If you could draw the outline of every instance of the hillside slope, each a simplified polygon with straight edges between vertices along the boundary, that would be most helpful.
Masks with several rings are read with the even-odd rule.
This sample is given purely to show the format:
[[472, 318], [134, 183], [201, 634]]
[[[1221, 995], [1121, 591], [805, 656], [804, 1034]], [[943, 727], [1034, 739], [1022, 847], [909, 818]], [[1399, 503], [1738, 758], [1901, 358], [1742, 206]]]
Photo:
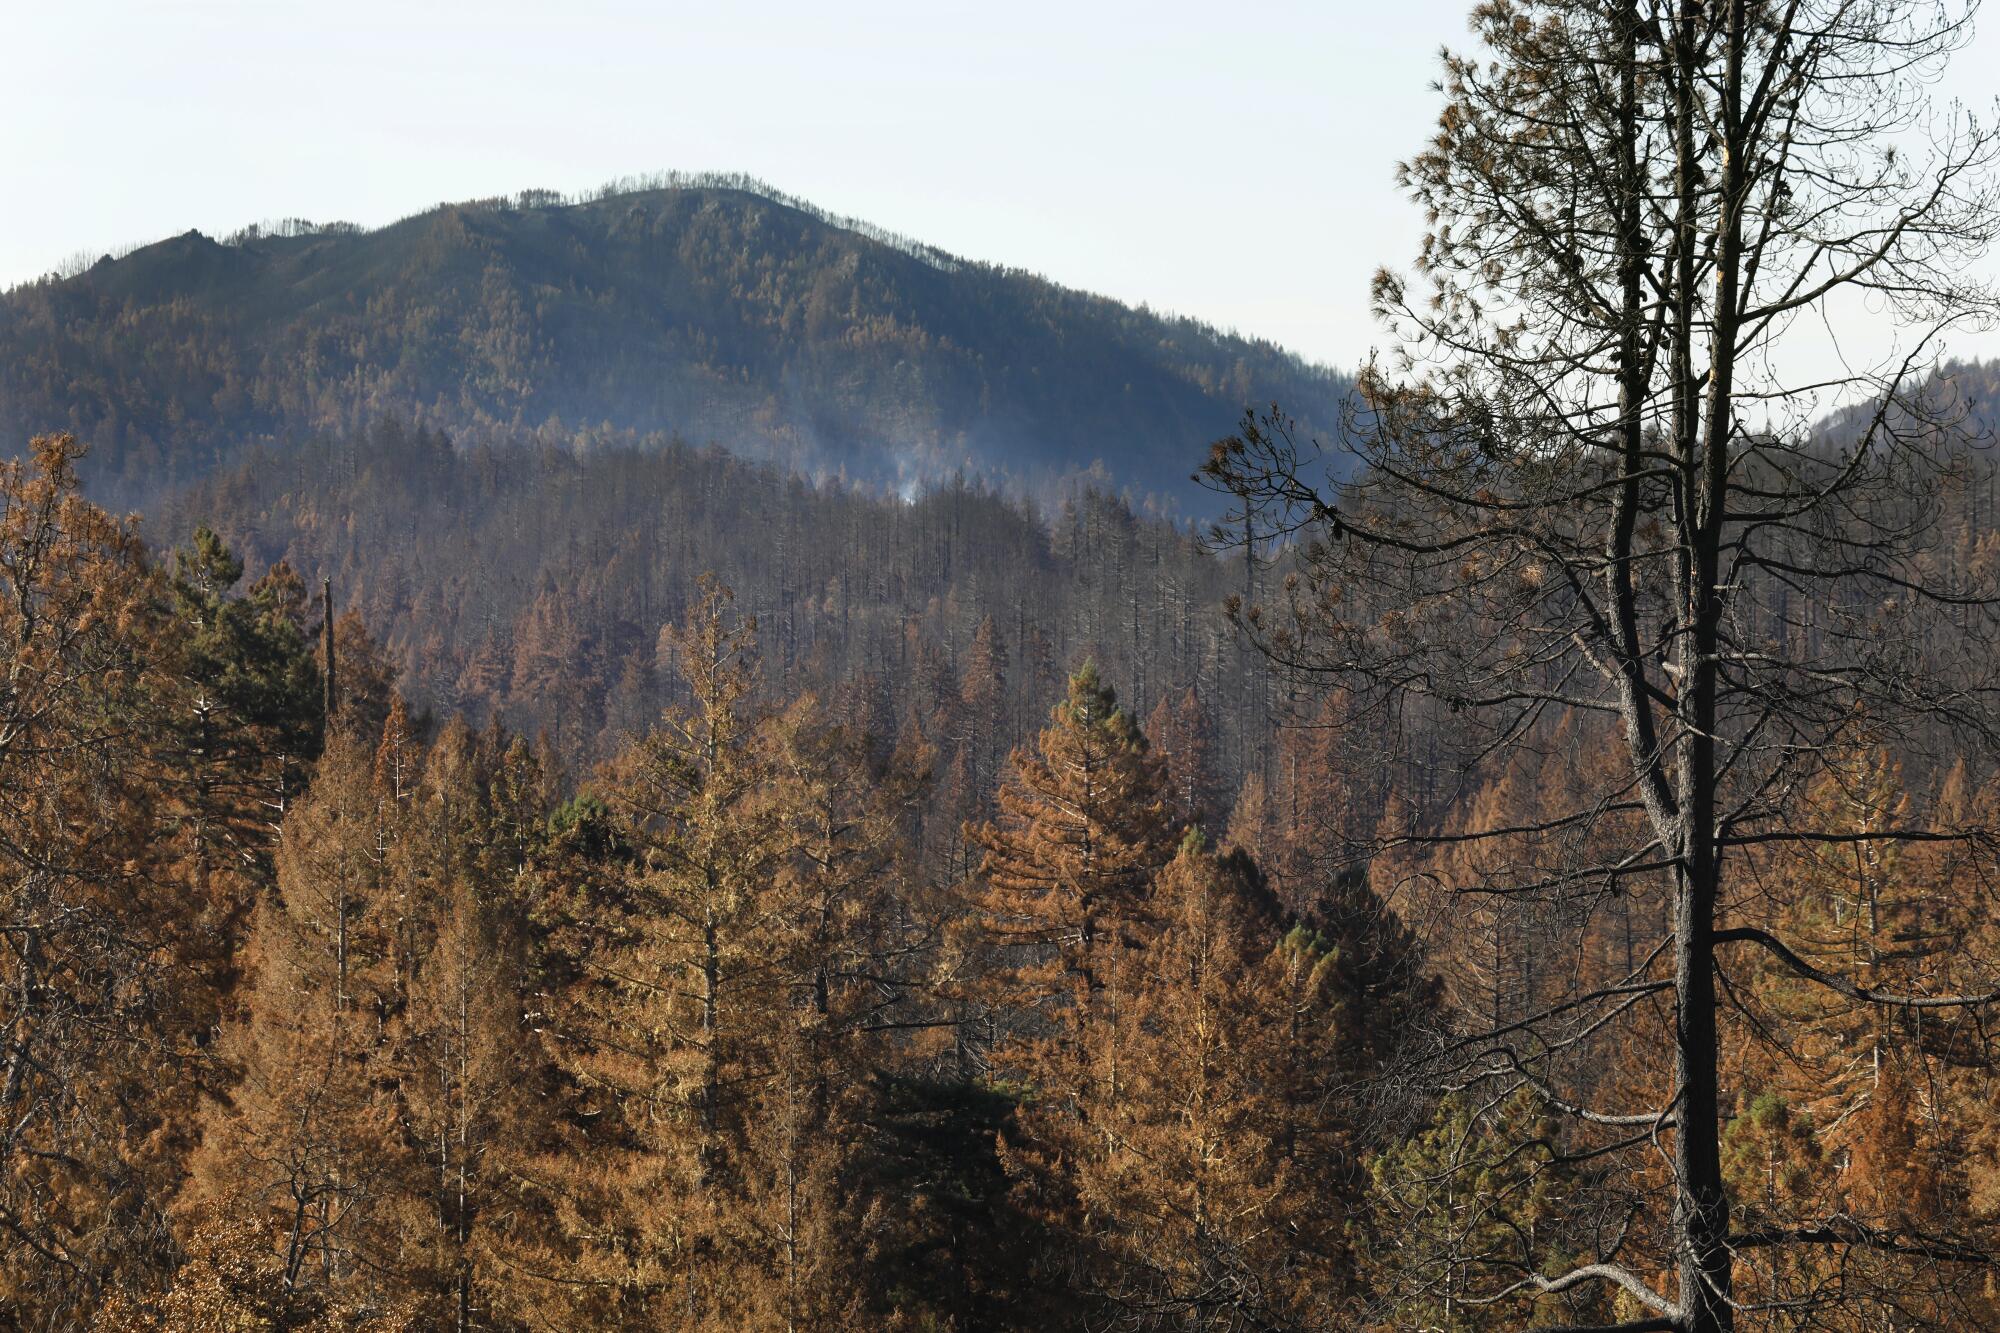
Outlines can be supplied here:
[[469, 439], [532, 430], [553, 438], [674, 436], [818, 473], [911, 489], [962, 471], [1032, 490], [1099, 463], [1111, 484], [1139, 496], [1172, 494], [1194, 509], [1207, 498], [1185, 480], [1210, 439], [1228, 430], [1246, 405], [1277, 399], [1310, 426], [1334, 426], [1349, 382], [1273, 347], [857, 228], [736, 185], [689, 184], [562, 202], [545, 195], [442, 207], [373, 232], [344, 227], [243, 234], [224, 244], [194, 231], [0, 297], [0, 437], [11, 451], [33, 432], [69, 427], [94, 443], [99, 482], [133, 500], [210, 470], [257, 441], [293, 446], [315, 432], [347, 431], [388, 413]]
[[198, 524], [213, 525], [256, 574], [283, 560], [313, 583], [330, 578], [340, 608], [357, 612], [381, 641], [391, 673], [416, 703], [502, 721], [526, 735], [545, 734], [579, 770], [648, 725], [667, 701], [660, 629], [683, 618], [705, 571], [720, 576], [759, 624], [764, 664], [773, 688], [875, 691], [880, 734], [897, 732], [913, 702], [958, 688], [943, 681], [990, 616], [1011, 653], [1005, 733], [983, 737], [993, 764], [1041, 725], [1067, 671], [1092, 658], [1142, 713], [1172, 693], [1198, 686], [1217, 726], [1217, 763], [1234, 777], [1256, 759], [1272, 682], [1267, 666], [1235, 640], [1214, 607], [1245, 584], [1241, 564], [1205, 551], [1185, 530], [1087, 490], [1049, 515], [976, 485], [946, 483], [909, 502], [806, 481], [711, 449], [603, 447], [586, 453], [506, 439], [463, 448], [388, 420], [357, 436], [313, 440], [281, 458], [261, 447], [160, 505], [146, 529], [161, 548], [185, 543]]

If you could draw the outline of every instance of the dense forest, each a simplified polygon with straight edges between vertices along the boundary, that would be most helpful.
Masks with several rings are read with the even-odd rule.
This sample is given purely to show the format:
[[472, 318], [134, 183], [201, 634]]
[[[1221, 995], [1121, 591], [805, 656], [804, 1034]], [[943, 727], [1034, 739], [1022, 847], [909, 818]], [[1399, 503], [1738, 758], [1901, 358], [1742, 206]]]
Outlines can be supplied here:
[[1135, 514], [1126, 502], [1086, 488], [1048, 513], [985, 486], [956, 479], [909, 501], [806, 480], [777, 468], [669, 444], [574, 451], [525, 441], [462, 449], [441, 435], [388, 419], [357, 435], [264, 452], [155, 508], [154, 523], [171, 534], [209, 524], [257, 571], [285, 562], [314, 585], [330, 579], [338, 608], [369, 626], [414, 700], [546, 738], [571, 766], [605, 758], [659, 711], [671, 673], [659, 629], [680, 619], [703, 571], [723, 577], [763, 628], [763, 672], [778, 690], [842, 687], [868, 696], [878, 733], [935, 715], [982, 636], [1011, 659], [997, 727], [979, 734], [979, 771], [991, 773], [1013, 743], [1033, 734], [1068, 668], [1092, 656], [1141, 710], [1193, 689], [1218, 727], [1218, 757], [1232, 778], [1269, 760], [1270, 717], [1283, 677], [1238, 646], [1216, 611], [1225, 595], [1271, 577], [1263, 561], [1216, 558], [1194, 532]]
[[[1528, 1078], [1450, 1091], [1427, 1070], [1484, 1025], [1510, 1028], [1588, 988], [1641, 972], [1669, 898], [1656, 871], [1619, 891], [1461, 900], [1458, 885], [1504, 885], [1567, 858], [1538, 817], [1616, 786], [1613, 736], [1602, 722], [1540, 723], [1532, 744], [1465, 766], [1448, 705], [1383, 717], [1352, 691], [1313, 692], [1218, 625], [1216, 599], [1294, 586], [1313, 566], [1220, 556], [1096, 496], [1049, 521], [970, 486], [903, 503], [824, 489], [711, 452], [463, 453], [397, 425], [312, 458], [362, 489], [249, 490], [259, 467], [203, 498], [267, 540], [276, 514], [298, 520], [253, 566], [206, 526], [160, 557], [76, 490], [77, 443], [52, 436], [1, 478], [10, 685], [0, 734], [13, 973], [2, 1299], [24, 1329], [1514, 1328], [1622, 1321], [1630, 1300], [1582, 1286], [1485, 1301], [1602, 1243], [1664, 1179], [1635, 1178]], [[1757, 1021], [1793, 1029], [1775, 1049], [1746, 1032], [1727, 1046], [1729, 1185], [1756, 1211], [1812, 1209], [1933, 1238], [1929, 1249], [1787, 1268], [1823, 1327], [1984, 1327], [2000, 1316], [1976, 1245], [2000, 1207], [2000, 1087], [1984, 1027], [1949, 1018], [1907, 1032], [1772, 965], [1735, 974]], [[1758, 918], [1876, 986], [1949, 983], [1945, 941], [1999, 957], [1991, 862], [1942, 836], [2000, 801], [1993, 769], [1915, 731], [1897, 742], [1856, 733], [1810, 799], [1848, 827], [1892, 817], [1941, 835], [1893, 857], [1779, 848], [1757, 853]], [[415, 636], [432, 613], [357, 589], [339, 608], [288, 557], [323, 558], [330, 578], [405, 588], [451, 549], [486, 549], [530, 650], [450, 656]], [[622, 512], [613, 496], [719, 558], [755, 597], [673, 559], [604, 599], [529, 597], [623, 564], [561, 515]], [[1992, 565], [1994, 473], [1966, 473], [1938, 527], [1965, 568]], [[773, 518], [760, 552], [696, 527], [676, 498], [722, 487]], [[558, 663], [616, 632], [644, 659], [605, 693], [562, 689]], [[1662, 1078], [1653, 1047], [1570, 1066], [1606, 1095]], [[877, 577], [848, 613], [822, 590], [788, 599], [787, 557], [828, 583]], [[505, 553], [545, 547], [573, 567], [514, 578]], [[435, 508], [368, 488], [418, 457], [434, 466], [400, 491]], [[1631, 833], [1614, 809], [1583, 840], [1600, 856]], [[1131, 674], [1148, 679], [1148, 707], [1120, 698]], [[661, 629], [615, 630], [617, 604]]]
[[0, 1294], [23, 1328], [1061, 1327], [1133, 1304], [1194, 1311], [1213, 1303], [1324, 1324], [1360, 1291], [1354, 1220], [1372, 1192], [1362, 1149], [1381, 1142], [1356, 1089], [1440, 1011], [1416, 943], [1354, 873], [1315, 878], [1293, 844], [1316, 792], [1233, 795], [1198, 691], [1166, 692], [1144, 729], [1089, 662], [1047, 690], [1044, 725], [997, 768], [986, 767], [1016, 673], [992, 619], [983, 620], [916, 726], [878, 736], [868, 690], [781, 694], [758, 664], [771, 635], [705, 577], [660, 642], [674, 678], [658, 715], [579, 781], [544, 744], [411, 709], [358, 616], [338, 617], [282, 562], [256, 577], [207, 529], [162, 561], [75, 491], [76, 443], [63, 435], [2, 474], [10, 680], [1, 732], [11, 936], [6, 1259]]
[[1206, 494], [1188, 483], [1187, 445], [1223, 433], [1245, 403], [1283, 399], [1297, 416], [1337, 426], [1349, 381], [1265, 344], [1060, 287], [1031, 274], [962, 260], [810, 209], [748, 179], [666, 178], [622, 182], [575, 200], [543, 191], [441, 207], [376, 231], [292, 222], [216, 240], [193, 232], [0, 294], [0, 435], [11, 452], [34, 432], [62, 427], [94, 442], [90, 475], [98, 491], [135, 504], [236, 457], [247, 443], [297, 444], [315, 432], [349, 433], [382, 414], [415, 419], [469, 443], [491, 432], [569, 443], [679, 436], [813, 473], [909, 491], [963, 473], [1042, 493], [1079, 474], [1185, 510]]
[[[1969, 32], [1964, 13], [1915, 0], [1496, 0], [1473, 13], [1474, 54], [1445, 56], [1437, 126], [1399, 174], [1426, 221], [1415, 267], [1379, 276], [1372, 301], [1394, 348], [1349, 381], [1257, 345], [944, 255], [729, 180], [670, 180], [447, 207], [378, 231], [297, 225], [165, 242], [0, 297], [0, 534], [0, 1324], [32, 1333], [1053, 1329], [1147, 1333], [1899, 1333], [2000, 1328], [2000, 478], [1992, 451], [1996, 366], [1947, 360], [1951, 333], [2000, 323], [1979, 259], [2000, 232], [2000, 135], [1923, 93]], [[1864, 306], [1904, 329], [1893, 351], [1824, 368], [1791, 355], [1790, 330]]]

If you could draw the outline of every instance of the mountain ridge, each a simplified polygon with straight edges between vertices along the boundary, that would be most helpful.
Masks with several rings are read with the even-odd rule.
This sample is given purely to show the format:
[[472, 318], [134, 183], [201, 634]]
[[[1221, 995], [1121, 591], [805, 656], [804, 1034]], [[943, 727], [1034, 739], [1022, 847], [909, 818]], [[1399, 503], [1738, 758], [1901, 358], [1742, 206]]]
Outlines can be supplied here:
[[100, 445], [99, 478], [134, 495], [206, 474], [254, 443], [292, 444], [395, 414], [464, 436], [678, 437], [819, 474], [908, 489], [967, 473], [1033, 493], [1076, 473], [1198, 512], [1206, 495], [1186, 479], [1209, 440], [1229, 430], [1244, 407], [1276, 400], [1311, 428], [1336, 429], [1352, 380], [1266, 342], [1102, 297], [833, 216], [740, 177], [635, 181], [574, 201], [543, 192], [443, 206], [370, 230], [348, 225], [250, 228], [222, 241], [191, 231], [0, 296], [0, 428], [14, 449], [33, 432], [66, 427]]

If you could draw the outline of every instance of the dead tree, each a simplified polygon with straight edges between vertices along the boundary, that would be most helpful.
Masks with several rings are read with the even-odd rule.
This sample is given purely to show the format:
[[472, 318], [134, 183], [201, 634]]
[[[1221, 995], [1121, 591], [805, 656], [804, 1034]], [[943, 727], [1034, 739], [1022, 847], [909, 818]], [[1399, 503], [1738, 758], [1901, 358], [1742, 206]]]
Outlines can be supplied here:
[[[1744, 866], [1761, 849], [1842, 839], [1871, 844], [1943, 838], [1989, 847], [1992, 829], [1830, 828], [1802, 796], [1859, 732], [1989, 754], [2000, 737], [2000, 588], [1938, 559], [1944, 484], [1962, 441], [1955, 404], [1932, 375], [1951, 329], [1993, 317], [1993, 297], [1968, 275], [1994, 229], [1991, 132], [1927, 98], [1930, 78], [1966, 36], [1969, 13], [1919, 0], [1495, 0], [1474, 14], [1482, 52], [1446, 59], [1438, 134], [1401, 172], [1430, 221], [1413, 281], [1380, 274], [1375, 299], [1399, 351], [1370, 370], [1346, 438], [1325, 448], [1296, 438], [1275, 408], [1216, 446], [1204, 475], [1236, 505], [1215, 538], [1255, 531], [1289, 544], [1294, 577], [1268, 604], [1235, 606], [1241, 628], [1288, 671], [1347, 689], [1356, 703], [1431, 719], [1468, 775], [1546, 740], [1559, 721], [1600, 722], [1621, 757], [1609, 784], [1518, 826], [1448, 834], [1493, 846], [1489, 873], [1448, 887], [1561, 923], [1545, 948], [1577, 950], [1593, 917], [1655, 885], [1659, 910], [1627, 976], [1602, 976], [1546, 958], [1510, 1016], [1441, 1037], [1429, 1051], [1428, 1083], [1499, 1101], [1528, 1088], [1576, 1128], [1567, 1155], [1663, 1173], [1666, 1187], [1610, 1197], [1569, 1271], [1500, 1273], [1459, 1305], [1602, 1287], [1626, 1303], [1623, 1328], [1718, 1333], [1773, 1305], [1797, 1313], [1841, 1293], [1740, 1292], [1741, 1266], [1774, 1247], [1833, 1247], [1970, 1263], [1984, 1253], [1965, 1239], [1835, 1217], [1798, 1217], [1748, 1232], [1734, 1223], [1720, 1155], [1727, 1106], [1717, 1070], [1725, 1025], [1744, 1015], [1733, 985], [1754, 955], [1883, 1009], [1967, 1010], [1993, 1002], [2000, 976], [1968, 993], [1885, 993], [1815, 969], [1762, 921]], [[1804, 361], [1793, 331], [1834, 327], [1894, 315], [1896, 350], [1823, 370]], [[1635, 1048], [1667, 1052], [1650, 1105], [1595, 1105], [1607, 1063]], [[1417, 841], [1448, 835], [1420, 820]], [[1843, 407], [1838, 431], [1813, 425]]]

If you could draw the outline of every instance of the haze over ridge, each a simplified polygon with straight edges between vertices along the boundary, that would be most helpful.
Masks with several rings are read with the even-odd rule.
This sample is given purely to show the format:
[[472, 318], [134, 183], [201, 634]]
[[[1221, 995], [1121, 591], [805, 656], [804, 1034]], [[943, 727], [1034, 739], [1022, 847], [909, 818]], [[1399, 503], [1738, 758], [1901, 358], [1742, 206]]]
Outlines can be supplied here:
[[13, 439], [60, 424], [95, 442], [99, 478], [133, 498], [229, 462], [247, 442], [280, 443], [394, 414], [460, 433], [663, 434], [781, 462], [805, 472], [910, 490], [963, 471], [1031, 491], [1092, 468], [1108, 485], [1197, 507], [1207, 498], [1185, 480], [1208, 440], [1228, 430], [1244, 407], [1278, 400], [1312, 427], [1336, 426], [1349, 380], [1267, 343], [1063, 287], [1021, 270], [970, 260], [815, 209], [743, 177], [663, 177], [571, 200], [544, 191], [443, 206], [372, 231], [344, 225], [251, 228], [221, 241], [192, 231], [0, 296], [0, 429]]

